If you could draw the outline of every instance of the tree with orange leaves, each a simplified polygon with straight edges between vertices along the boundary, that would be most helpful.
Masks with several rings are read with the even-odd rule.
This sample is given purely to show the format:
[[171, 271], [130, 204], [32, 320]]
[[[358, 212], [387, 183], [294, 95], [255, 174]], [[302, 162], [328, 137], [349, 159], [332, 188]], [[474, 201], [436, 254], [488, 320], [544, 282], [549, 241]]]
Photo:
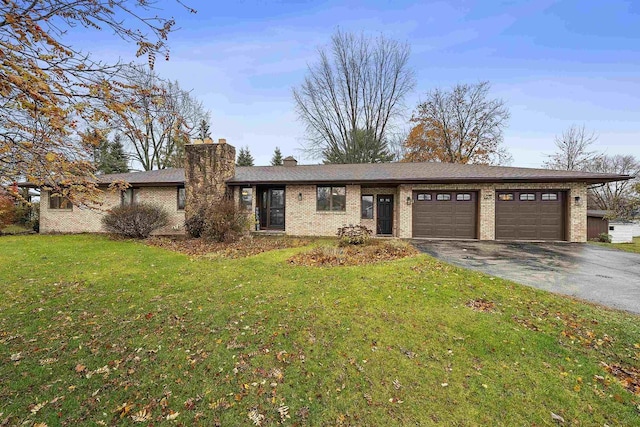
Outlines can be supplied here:
[[137, 56], [147, 55], [151, 68], [158, 54], [168, 57], [167, 38], [174, 26], [174, 20], [153, 15], [147, 16], [153, 9], [148, 0], [78, 0], [71, 2], [60, 0], [5, 0], [0, 3], [0, 187], [15, 194], [15, 181], [26, 181], [35, 186], [48, 188], [77, 204], [91, 204], [98, 201], [98, 193], [94, 180], [91, 152], [99, 140], [99, 133], [85, 132], [86, 129], [108, 129], [114, 118], [133, 106], [128, 103], [122, 93], [128, 86], [120, 81], [121, 64], [105, 64], [65, 42], [64, 36], [67, 31], [81, 28], [98, 31], [109, 30], [124, 39], [137, 44]]
[[458, 84], [449, 91], [438, 89], [427, 93], [427, 100], [419, 105], [411, 120], [415, 125], [411, 130], [405, 142], [405, 155], [403, 161], [412, 162], [432, 161], [453, 163], [504, 164], [510, 162], [510, 157], [502, 145], [503, 139], [503, 130], [510, 116], [503, 100], [489, 98], [490, 83], [485, 81], [477, 84]]

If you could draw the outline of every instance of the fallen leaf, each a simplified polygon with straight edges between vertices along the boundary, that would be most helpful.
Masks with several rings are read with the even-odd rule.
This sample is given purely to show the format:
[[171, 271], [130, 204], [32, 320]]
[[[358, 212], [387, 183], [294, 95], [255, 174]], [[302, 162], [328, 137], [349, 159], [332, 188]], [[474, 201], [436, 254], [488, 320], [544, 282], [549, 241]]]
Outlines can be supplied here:
[[145, 422], [150, 420], [151, 418], [151, 413], [145, 408], [132, 415], [131, 417], [134, 422]]
[[564, 418], [552, 412], [551, 413], [551, 418], [555, 421], [560, 423], [564, 423], [565, 422]]
[[171, 411], [170, 412], [166, 417], [167, 420], [174, 420], [178, 417], [180, 413], [179, 412], [175, 412]]
[[30, 410], [31, 414], [35, 414], [45, 406], [45, 405], [49, 402], [45, 401], [34, 405]]

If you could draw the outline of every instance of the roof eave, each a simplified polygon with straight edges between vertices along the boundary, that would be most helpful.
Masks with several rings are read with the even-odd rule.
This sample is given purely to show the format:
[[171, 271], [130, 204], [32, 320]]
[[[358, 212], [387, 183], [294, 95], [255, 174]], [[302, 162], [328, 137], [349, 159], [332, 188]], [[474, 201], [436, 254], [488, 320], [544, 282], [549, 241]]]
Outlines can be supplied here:
[[626, 176], [603, 176], [601, 177], [525, 177], [519, 178], [515, 177], [503, 178], [494, 177], [454, 178], [442, 178], [424, 179], [420, 178], [408, 179], [397, 179], [393, 178], [385, 179], [370, 179], [348, 180], [342, 179], [302, 180], [257, 180], [253, 181], [247, 180], [228, 180], [227, 184], [236, 186], [243, 185], [300, 185], [341, 183], [348, 184], [360, 184], [389, 183], [398, 185], [403, 184], [461, 184], [470, 183], [474, 184], [481, 183], [528, 183], [532, 182], [537, 183], [562, 183], [579, 182], [589, 184], [595, 184], [626, 180], [632, 179], [634, 177]]

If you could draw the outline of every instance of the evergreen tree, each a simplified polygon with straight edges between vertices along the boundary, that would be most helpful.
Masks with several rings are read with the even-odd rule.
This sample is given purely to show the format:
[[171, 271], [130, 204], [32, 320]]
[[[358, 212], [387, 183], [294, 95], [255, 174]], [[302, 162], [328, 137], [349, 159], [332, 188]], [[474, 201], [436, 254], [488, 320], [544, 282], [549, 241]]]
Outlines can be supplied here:
[[206, 119], [202, 119], [199, 123], [197, 129], [197, 138], [203, 140], [211, 137], [210, 132], [210, 127]]
[[93, 156], [97, 174], [108, 174], [129, 172], [127, 155], [125, 153], [123, 144], [120, 135], [116, 135], [113, 142], [109, 142], [107, 138], [103, 136], [96, 130], [91, 132], [91, 137], [98, 141], [94, 149]]
[[375, 137], [375, 133], [370, 130], [356, 129], [351, 133], [348, 146], [342, 147], [331, 146], [322, 152], [324, 163], [337, 163], [341, 164], [362, 163], [374, 163], [389, 162], [393, 160], [393, 155], [390, 151], [386, 142], [380, 140]]
[[129, 172], [128, 157], [124, 149], [124, 145], [122, 142], [121, 137], [118, 133], [114, 138], [113, 142], [110, 145], [110, 161], [111, 173], [124, 173]]
[[283, 159], [282, 154], [279, 148], [280, 147], [276, 147], [272, 158], [271, 161], [271, 165], [274, 166], [282, 166], [283, 164]]
[[248, 146], [244, 147], [241, 147], [239, 153], [237, 157], [236, 165], [239, 166], [254, 166], [254, 159], [252, 155], [250, 153]]

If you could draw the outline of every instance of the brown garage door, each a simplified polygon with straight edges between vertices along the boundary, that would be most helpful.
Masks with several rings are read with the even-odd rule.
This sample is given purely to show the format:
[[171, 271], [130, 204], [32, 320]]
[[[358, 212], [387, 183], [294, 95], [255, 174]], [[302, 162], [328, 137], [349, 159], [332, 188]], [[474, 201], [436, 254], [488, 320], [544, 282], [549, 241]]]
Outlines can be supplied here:
[[413, 191], [413, 210], [412, 219], [413, 237], [430, 238], [460, 238], [473, 239], [477, 238], [477, 193], [472, 191], [460, 192], [434, 191]]
[[565, 192], [560, 191], [518, 190], [496, 191], [496, 240], [565, 240]]

